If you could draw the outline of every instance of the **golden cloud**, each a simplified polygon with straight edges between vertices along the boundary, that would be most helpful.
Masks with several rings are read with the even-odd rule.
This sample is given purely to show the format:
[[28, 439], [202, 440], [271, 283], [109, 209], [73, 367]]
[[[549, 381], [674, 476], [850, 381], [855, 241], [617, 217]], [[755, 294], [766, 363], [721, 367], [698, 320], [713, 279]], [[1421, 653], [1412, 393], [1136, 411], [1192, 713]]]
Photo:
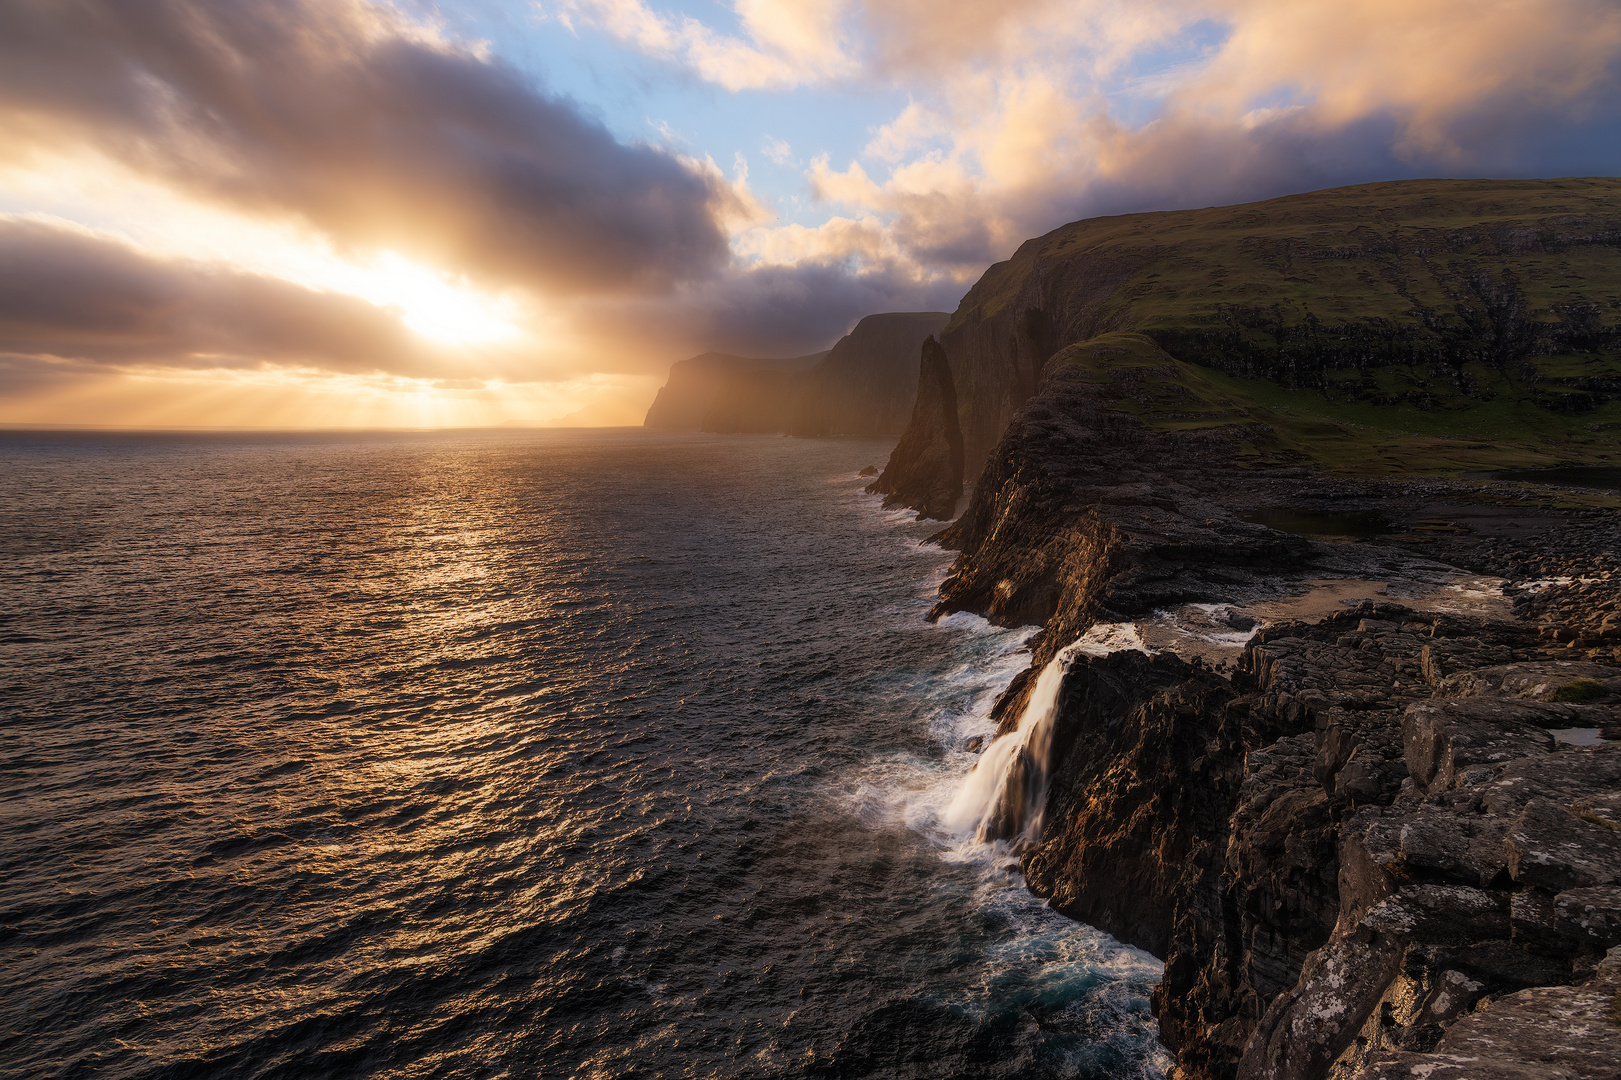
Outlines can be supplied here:
[[657, 290], [726, 265], [726, 233], [717, 218], [736, 197], [709, 176], [658, 148], [623, 145], [569, 104], [542, 96], [522, 75], [476, 47], [447, 42], [389, 8], [361, 0], [262, 0], [211, 4], [201, 0], [16, 0], [0, 9], [0, 155], [15, 162], [43, 153], [88, 146], [164, 183], [253, 214], [298, 218], [346, 246], [397, 251], [498, 283], [525, 283], [556, 293]]

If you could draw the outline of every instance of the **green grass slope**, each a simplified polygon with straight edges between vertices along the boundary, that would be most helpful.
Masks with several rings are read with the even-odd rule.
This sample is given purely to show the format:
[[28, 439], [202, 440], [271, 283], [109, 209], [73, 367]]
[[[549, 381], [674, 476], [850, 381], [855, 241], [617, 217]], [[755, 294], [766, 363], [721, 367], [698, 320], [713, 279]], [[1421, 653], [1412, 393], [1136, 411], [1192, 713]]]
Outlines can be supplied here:
[[1621, 455], [1615, 432], [1621, 429], [1621, 402], [1609, 402], [1584, 418], [1551, 413], [1529, 402], [1497, 400], [1439, 414], [1405, 405], [1390, 406], [1334, 400], [1316, 392], [1284, 388], [1266, 379], [1239, 378], [1173, 358], [1152, 338], [1142, 333], [1114, 332], [1065, 348], [1048, 360], [1048, 371], [1061, 364], [1097, 385], [1109, 406], [1131, 415], [1152, 430], [1160, 432], [1231, 428], [1240, 440], [1241, 457], [1257, 465], [1312, 464], [1350, 475], [1431, 475], [1567, 464], [1617, 464]]
[[[963, 301], [945, 334], [1042, 353], [1113, 330], [1144, 333], [1176, 359], [1197, 366], [1202, 385], [1280, 417], [1314, 417], [1344, 429], [1503, 447], [1502, 464], [1607, 460], [1621, 431], [1621, 178], [1513, 181], [1405, 181], [1349, 187], [1230, 207], [1080, 220], [1025, 244], [1012, 259], [991, 268]], [[1319, 461], [1335, 441], [1314, 443], [1300, 425], [1283, 425]]]

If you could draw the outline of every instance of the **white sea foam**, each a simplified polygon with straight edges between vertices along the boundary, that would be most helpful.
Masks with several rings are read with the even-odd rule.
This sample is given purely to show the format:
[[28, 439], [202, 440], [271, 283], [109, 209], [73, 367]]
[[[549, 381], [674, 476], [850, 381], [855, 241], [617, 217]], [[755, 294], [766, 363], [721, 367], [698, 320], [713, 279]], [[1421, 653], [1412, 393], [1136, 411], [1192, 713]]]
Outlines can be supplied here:
[[1539, 592], [1553, 586], [1563, 586], [1573, 584], [1589, 584], [1603, 582], [1605, 578], [1583, 576], [1579, 577], [1565, 576], [1557, 576], [1548, 578], [1520, 582], [1520, 588], [1526, 591]]
[[1035, 628], [1002, 629], [971, 613], [958, 613], [938, 620], [937, 630], [957, 635], [958, 664], [950, 669], [901, 688], [907, 699], [896, 703], [898, 708], [920, 708], [929, 739], [940, 751], [938, 756], [918, 752], [888, 754], [872, 760], [856, 777], [847, 802], [858, 818], [870, 827], [903, 826], [946, 848], [954, 848], [960, 839], [939, 822], [963, 775], [971, 769], [977, 757], [963, 748], [974, 738], [994, 735], [995, 723], [989, 716], [997, 696], [1029, 662], [1024, 646]]
[[[1161, 1077], [1171, 1061], [1159, 1042], [1145, 994], [1164, 969], [1154, 957], [1054, 911], [1029, 891], [1019, 870], [1015, 845], [1004, 838], [985, 842], [977, 835], [982, 813], [967, 826], [953, 809], [969, 785], [983, 785], [986, 777], [1005, 780], [990, 758], [1005, 755], [994, 739], [980, 756], [965, 749], [977, 738], [992, 739], [997, 725], [989, 714], [998, 696], [1031, 660], [1025, 644], [1037, 628], [1004, 629], [968, 612], [940, 618], [934, 629], [953, 638], [954, 666], [897, 682], [892, 707], [916, 715], [927, 737], [920, 746], [875, 755], [841, 786], [840, 802], [862, 823], [875, 830], [904, 829], [926, 840], [957, 872], [939, 885], [952, 895], [967, 871], [969, 893], [962, 897], [992, 931], [985, 935], [975, 984], [946, 995], [954, 1006], [975, 1017], [1004, 1012], [1012, 1001], [1040, 1002], [1044, 1023], [1071, 1035], [1049, 1043], [1049, 1052], [1075, 1055], [1076, 1070], [1095, 1070], [1095, 1055], [1108, 1052], [1118, 1076]], [[1040, 675], [1021, 724], [1020, 748], [1045, 759], [1061, 677], [1054, 675], [1043, 688]], [[1132, 624], [1099, 624], [1067, 649], [1062, 664], [1084, 654], [1100, 655], [1121, 649], [1150, 650]], [[952, 555], [913, 539], [917, 551], [934, 559], [933, 573], [919, 579], [916, 600], [933, 600]], [[916, 532], [916, 523], [904, 512], [878, 529]], [[1031, 837], [1039, 833], [1039, 814], [1025, 810]]]

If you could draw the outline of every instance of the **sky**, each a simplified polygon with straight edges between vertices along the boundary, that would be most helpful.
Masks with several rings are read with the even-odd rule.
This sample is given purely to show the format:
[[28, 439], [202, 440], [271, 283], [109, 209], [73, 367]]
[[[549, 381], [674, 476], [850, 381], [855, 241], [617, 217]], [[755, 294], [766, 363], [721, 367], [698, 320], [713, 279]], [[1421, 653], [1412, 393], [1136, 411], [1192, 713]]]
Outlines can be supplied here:
[[951, 309], [983, 271], [1027, 239], [1084, 216], [1234, 203], [1352, 183], [1424, 176], [1565, 176], [1621, 173], [1621, 3], [1616, 0], [712, 0], [680, 4], [663, 0], [5, 0], [0, 5], [0, 425], [298, 428], [637, 424], [673, 361], [708, 350], [781, 357], [825, 349], [867, 313]]

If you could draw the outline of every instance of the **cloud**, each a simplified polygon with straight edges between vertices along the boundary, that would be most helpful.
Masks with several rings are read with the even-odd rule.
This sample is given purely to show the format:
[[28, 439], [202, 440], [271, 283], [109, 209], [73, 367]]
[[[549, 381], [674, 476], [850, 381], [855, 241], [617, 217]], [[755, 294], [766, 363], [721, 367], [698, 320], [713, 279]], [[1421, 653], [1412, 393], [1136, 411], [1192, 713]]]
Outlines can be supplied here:
[[[837, 217], [864, 222], [860, 243], [847, 248], [856, 265], [872, 251], [913, 273], [962, 278], [1009, 254], [1023, 240], [1081, 216], [1243, 201], [1340, 184], [1423, 175], [1536, 175], [1614, 171], [1621, 166], [1621, 144], [1607, 135], [1621, 122], [1621, 9], [1606, 0], [1553, 0], [1533, 6], [1517, 0], [1351, 0], [1331, 5], [1265, 0], [1163, 0], [1154, 4], [1015, 2], [1004, 4], [868, 0], [860, 14], [869, 36], [864, 78], [903, 84], [911, 97], [903, 111], [876, 131], [858, 159], [835, 164], [822, 154], [805, 171], [813, 193]], [[780, 241], [749, 234], [749, 248], [765, 254], [797, 241], [789, 225]]]
[[791, 145], [786, 140], [767, 135], [763, 141], [763, 152], [769, 160], [780, 166], [787, 167], [792, 167], [798, 164], [794, 157]]
[[[156, 256], [115, 238], [63, 223], [0, 216], [0, 393], [19, 399], [79, 382], [112, 386], [109, 378], [164, 383], [194, 399], [198, 386], [232, 401], [231, 423], [252, 425], [255, 395], [316, 402], [319, 415], [332, 415], [346, 391], [383, 402], [364, 415], [368, 422], [401, 422], [398, 400], [457, 391], [527, 393], [537, 399], [595, 403], [576, 419], [625, 415], [646, 403], [614, 404], [614, 394], [644, 392], [642, 377], [662, 374], [671, 360], [713, 348], [762, 355], [797, 355], [827, 346], [863, 316], [876, 311], [950, 307], [961, 289], [918, 278], [873, 249], [861, 267], [852, 267], [845, 249], [883, 236], [875, 225], [835, 220], [802, 236], [797, 247], [778, 236], [780, 263], [737, 267], [664, 293], [579, 298], [563, 331], [588, 354], [597, 383], [581, 383], [580, 356], [542, 356], [526, 341], [467, 350], [435, 344], [409, 329], [410, 310], [381, 306], [345, 293], [310, 288], [270, 275], [246, 272], [224, 263]], [[547, 412], [538, 405], [522, 415], [533, 423], [580, 406]], [[111, 405], [102, 404], [97, 422], [125, 422]], [[296, 410], [287, 403], [275, 413], [285, 425]]]
[[400, 315], [345, 294], [314, 290], [279, 279], [214, 265], [153, 258], [128, 245], [79, 230], [33, 221], [0, 217], [0, 352], [11, 354], [14, 371], [25, 367], [24, 357], [38, 357], [53, 370], [143, 366], [207, 369], [277, 364], [352, 373], [387, 372], [421, 375], [444, 371], [447, 361], [402, 326]]
[[434, 344], [409, 328], [414, 309], [379, 306], [345, 293], [315, 289], [217, 262], [156, 256], [121, 240], [58, 222], [0, 216], [0, 423], [178, 427], [423, 427], [596, 422], [620, 424], [639, 417], [663, 375], [580, 373], [576, 356], [548, 357], [524, 342], [470, 350]]
[[685, 16], [660, 14], [642, 0], [572, 0], [566, 10], [637, 48], [733, 91], [815, 84], [906, 90], [907, 106], [875, 130], [857, 158], [835, 163], [824, 153], [812, 158], [803, 175], [828, 217], [733, 229], [733, 254], [766, 267], [808, 263], [919, 281], [967, 283], [1025, 239], [1085, 215], [1244, 201], [1339, 184], [1422, 175], [1530, 175], [1569, 170], [1607, 172], [1621, 166], [1621, 147], [1603, 134], [1620, 121], [1621, 8], [1608, 0], [1346, 0], [1331, 5], [1290, 0], [1048, 0], [777, 0], [735, 3], [740, 32], [727, 35]]
[[[713, 280], [687, 285], [665, 296], [649, 296], [582, 310], [581, 317], [610, 353], [626, 357], [624, 370], [654, 371], [662, 376], [670, 361], [710, 349], [750, 356], [779, 357], [801, 355], [829, 347], [867, 314], [894, 311], [951, 310], [966, 288], [952, 280], [918, 276], [904, 263], [882, 260], [857, 266], [843, 258], [817, 259], [808, 253], [795, 263], [754, 265]], [[659, 331], [656, 340], [638, 331], [650, 327]]]
[[863, 150], [865, 156], [888, 162], [896, 162], [942, 135], [946, 134], [946, 129], [940, 118], [915, 101], [911, 101], [891, 123], [881, 126]]
[[992, 4], [976, 0], [866, 0], [860, 18], [869, 38], [868, 65], [874, 73], [914, 84], [931, 77], [945, 81], [959, 77], [968, 69], [995, 66], [1015, 69], [1063, 53], [1084, 74], [1102, 74], [1116, 67], [1135, 51], [1176, 35], [1182, 27], [1203, 17], [1200, 3], [1181, 0], [1007, 0]]
[[843, 29], [848, 5], [842, 0], [736, 0], [735, 9], [744, 35], [720, 34], [689, 16], [662, 15], [640, 0], [564, 0], [555, 6], [559, 18], [570, 26], [578, 22], [599, 28], [649, 56], [681, 63], [703, 78], [735, 92], [746, 89], [781, 89], [850, 77], [860, 71]]
[[290, 214], [354, 249], [394, 249], [490, 281], [538, 286], [552, 293], [655, 290], [720, 269], [728, 258], [726, 234], [717, 218], [734, 197], [712, 177], [659, 149], [621, 144], [573, 103], [544, 96], [523, 75], [477, 47], [450, 42], [387, 7], [361, 0], [12, 0], [0, 8], [0, 153], [17, 162], [32, 154], [88, 146], [169, 184], [253, 214]]
[[553, 382], [438, 380], [307, 372], [291, 369], [162, 369], [123, 371], [69, 362], [45, 363], [34, 357], [0, 355], [0, 423], [78, 427], [311, 429], [536, 426], [588, 423], [637, 423], [663, 379], [596, 376]]
[[[1621, 170], [1621, 9], [1611, 0], [1005, 0], [737, 0], [714, 26], [673, 10], [676, 0], [547, 0], [552, 23], [601, 32], [653, 61], [657, 92], [693, 93], [693, 76], [732, 92], [771, 95], [728, 114], [762, 117], [796, 144], [753, 130], [766, 159], [803, 172], [808, 199], [761, 200], [750, 189], [746, 159], [720, 167], [737, 145], [624, 144], [575, 102], [549, 94], [484, 43], [461, 41], [381, 0], [12, 0], [0, 5], [0, 174], [33, 176], [28, 194], [12, 183], [8, 204], [77, 217], [73, 198], [38, 195], [83, 173], [101, 178], [84, 219], [113, 233], [0, 216], [0, 352], [8, 386], [164, 370], [204, 394], [254, 395], [319, 381], [325, 410], [362, 385], [386, 415], [426, 395], [529, 394], [529, 417], [603, 416], [673, 358], [707, 349], [788, 356], [826, 346], [861, 316], [883, 310], [950, 308], [984, 269], [1028, 238], [1087, 215], [1238, 202], [1340, 184], [1423, 175], [1548, 175]], [[833, 160], [810, 140], [854, 101], [904, 101], [851, 157]], [[523, 334], [460, 350], [411, 332], [449, 321], [446, 338], [465, 341], [476, 318]], [[562, 378], [610, 372], [615, 382], [555, 391]]]

